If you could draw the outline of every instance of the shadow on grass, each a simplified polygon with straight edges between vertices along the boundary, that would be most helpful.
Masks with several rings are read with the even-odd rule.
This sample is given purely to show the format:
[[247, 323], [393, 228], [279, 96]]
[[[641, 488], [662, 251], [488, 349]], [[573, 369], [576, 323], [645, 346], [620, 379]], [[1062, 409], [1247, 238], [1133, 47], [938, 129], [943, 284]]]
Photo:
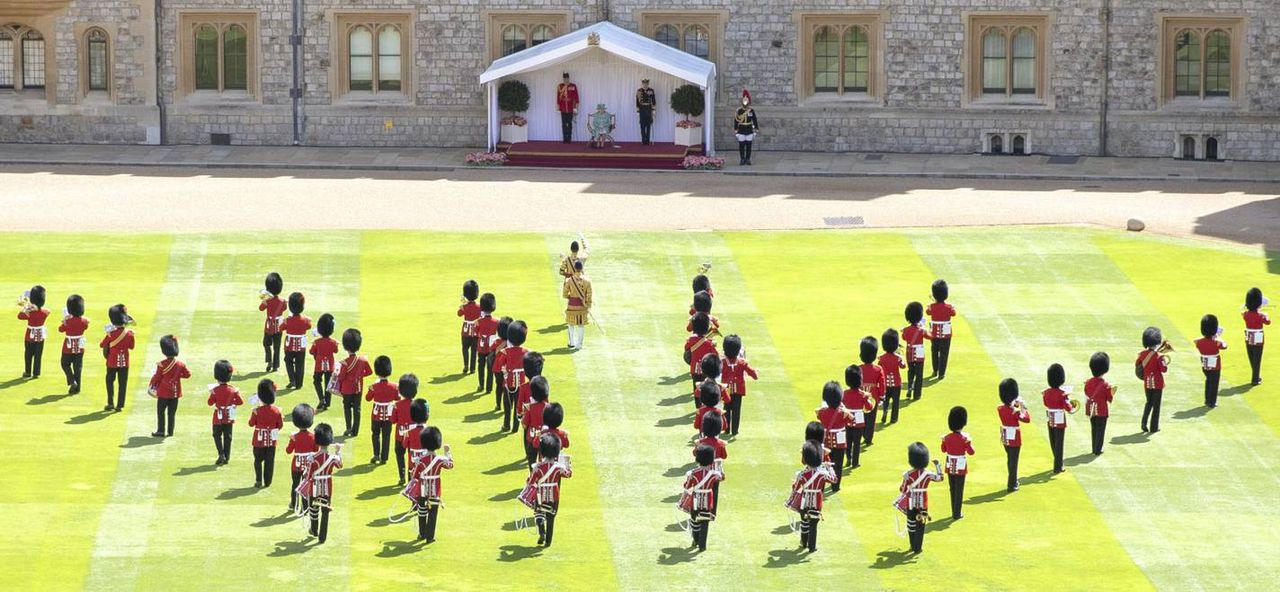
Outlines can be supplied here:
[[468, 440], [468, 444], [475, 445], [481, 445], [493, 443], [504, 439], [514, 434], [508, 431], [497, 431], [485, 435], [473, 437]]
[[514, 562], [539, 556], [544, 548], [536, 546], [504, 545], [499, 548], [498, 561], [505, 562]]
[[217, 465], [213, 464], [204, 465], [189, 467], [184, 467], [173, 473], [173, 476], [180, 477], [203, 473], [207, 473], [215, 471], [217, 469]]
[[308, 538], [301, 541], [280, 541], [276, 543], [274, 548], [271, 552], [267, 553], [267, 557], [282, 557], [303, 554], [320, 545], [317, 539]]
[[252, 372], [234, 375], [232, 379], [234, 381], [239, 381], [257, 379], [272, 374], [271, 372], [261, 371]]
[[287, 510], [281, 514], [265, 518], [250, 524], [251, 527], [260, 528], [278, 526], [287, 524], [295, 519], [294, 513]]
[[426, 541], [416, 539], [411, 541], [384, 541], [382, 550], [375, 555], [381, 558], [392, 558], [399, 557], [415, 553], [422, 550], [426, 547]]
[[1183, 420], [1196, 418], [1205, 416], [1210, 410], [1210, 408], [1206, 406], [1195, 407], [1195, 408], [1178, 411], [1173, 413], [1171, 417], [1177, 420]]
[[0, 383], [0, 390], [4, 390], [29, 381], [33, 379], [22, 377], [17, 378], [11, 379]]
[[489, 497], [488, 500], [492, 502], [502, 502], [514, 500], [519, 494], [523, 488], [518, 488]]
[[558, 348], [544, 352], [543, 353], [544, 356], [556, 356], [570, 354], [576, 351], [566, 346], [563, 346]]
[[528, 469], [527, 461], [523, 460], [517, 460], [510, 463], [489, 469], [482, 472], [482, 474], [489, 475], [498, 475], [516, 471], [523, 469]]
[[477, 386], [477, 389], [468, 393], [463, 394], [452, 397], [443, 401], [444, 404], [456, 404], [467, 403], [478, 399], [484, 396], [483, 390]]
[[160, 444], [164, 442], [164, 438], [148, 436], [132, 436], [124, 443], [118, 446], [123, 449], [133, 449]]
[[81, 425], [102, 420], [112, 415], [115, 411], [107, 411], [103, 410], [72, 417], [63, 423], [70, 425]]
[[361, 475], [370, 473], [374, 471], [378, 465], [368, 463], [364, 463], [338, 470], [333, 474], [336, 476], [346, 477], [347, 476]]
[[1049, 482], [1054, 474], [1052, 470], [1048, 470], [1028, 476], [1019, 480], [1021, 486], [1033, 485], [1037, 485]]
[[667, 532], [686, 532], [682, 522], [676, 522], [667, 525], [664, 529]]
[[1219, 397], [1229, 397], [1247, 393], [1253, 389], [1254, 385], [1246, 383], [1219, 390]]
[[454, 374], [434, 377], [428, 382], [433, 385], [440, 385], [455, 382], [469, 375], [465, 373], [456, 373]]
[[1093, 462], [1100, 457], [1090, 452], [1087, 453], [1084, 453], [1068, 458], [1064, 460], [1064, 465], [1070, 467], [1081, 465], [1086, 465]]
[[231, 500], [253, 495], [261, 491], [263, 489], [253, 486], [228, 489], [219, 494], [216, 499], [221, 500]]
[[671, 467], [664, 472], [664, 477], [677, 477], [685, 475], [686, 472], [696, 467], [697, 463], [691, 462], [685, 465], [676, 467]]
[[878, 553], [875, 562], [869, 566], [873, 569], [890, 569], [904, 565], [917, 563], [918, 555], [907, 551], [884, 551]]
[[1122, 445], [1146, 443], [1150, 440], [1149, 434], [1144, 432], [1134, 432], [1136, 433], [1120, 436], [1111, 437], [1110, 443], [1113, 445]]
[[41, 397], [31, 399], [25, 404], [30, 405], [42, 405], [57, 402], [73, 395], [66, 393], [60, 393], [58, 394], [52, 394]]
[[966, 505], [978, 505], [1000, 501], [1005, 497], [1011, 494], [1007, 489], [1003, 488], [989, 493], [971, 497], [964, 501]]
[[809, 562], [808, 553], [807, 549], [795, 548], [793, 549], [782, 549], [770, 551], [763, 567], [770, 569], [784, 568]]
[[661, 419], [654, 423], [655, 427], [667, 427], [688, 426], [692, 431], [692, 423], [696, 414], [692, 412], [682, 416], [662, 419]]
[[687, 375], [680, 375], [678, 376], [673, 376], [661, 377], [657, 383], [658, 386], [672, 386], [691, 381], [691, 378]]
[[495, 410], [487, 411], [463, 416], [462, 423], [479, 423], [487, 420], [494, 419], [501, 416], [501, 411]]
[[690, 547], [666, 547], [661, 550], [657, 559], [658, 565], [676, 565], [691, 562], [697, 558], [699, 552], [695, 549]]
[[662, 504], [673, 504], [678, 502], [682, 494], [674, 494], [660, 500]]
[[398, 493], [403, 487], [392, 483], [391, 485], [368, 489], [357, 494], [356, 499], [363, 501], [368, 501]]
[[523, 519], [519, 519], [505, 522], [501, 528], [503, 531], [513, 532], [521, 530], [526, 527], [525, 520]]
[[788, 535], [792, 535], [796, 533], [790, 524], [785, 524], [774, 528], [771, 532], [771, 534], [779, 536]]
[[688, 393], [660, 400], [656, 405], [666, 407], [671, 406], [675, 406], [692, 402], [692, 398]]
[[559, 333], [567, 330], [567, 323], [562, 323], [560, 324], [547, 326], [536, 330], [537, 333], [542, 335]]

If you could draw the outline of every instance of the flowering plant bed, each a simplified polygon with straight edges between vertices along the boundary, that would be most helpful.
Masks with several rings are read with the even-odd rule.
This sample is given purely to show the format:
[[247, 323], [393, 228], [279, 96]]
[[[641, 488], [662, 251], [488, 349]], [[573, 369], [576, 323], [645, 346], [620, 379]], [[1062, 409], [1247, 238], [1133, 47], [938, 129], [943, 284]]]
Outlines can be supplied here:
[[527, 125], [528, 123], [527, 119], [518, 115], [512, 115], [502, 119], [500, 123], [503, 126], [512, 126], [523, 127]]
[[507, 161], [507, 157], [505, 153], [497, 152], [475, 152], [467, 155], [465, 161], [467, 166], [486, 167], [496, 167], [505, 165]]
[[723, 168], [724, 162], [724, 158], [698, 155], [686, 156], [682, 164], [682, 168], [686, 170], [719, 170]]
[[685, 119], [677, 122], [676, 127], [680, 129], [685, 129], [698, 128], [703, 127], [701, 123], [697, 121], [689, 119]]

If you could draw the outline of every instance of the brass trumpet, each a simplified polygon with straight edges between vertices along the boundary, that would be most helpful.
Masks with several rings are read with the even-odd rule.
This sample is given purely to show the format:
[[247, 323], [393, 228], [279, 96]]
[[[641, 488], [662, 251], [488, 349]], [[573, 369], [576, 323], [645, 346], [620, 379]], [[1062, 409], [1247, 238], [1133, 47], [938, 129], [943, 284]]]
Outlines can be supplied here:
[[704, 262], [699, 265], [697, 272], [698, 275], [704, 275], [712, 269], [712, 264], [709, 262]]
[[1069, 413], [1073, 414], [1081, 408], [1081, 402], [1077, 399], [1069, 399], [1069, 403], [1072, 409]]
[[1161, 354], [1161, 359], [1165, 365], [1168, 365], [1171, 360], [1171, 356], [1167, 354], [1175, 353], [1174, 347], [1166, 340], [1156, 349], [1157, 353]]
[[267, 290], [263, 289], [264, 290], [260, 290], [260, 300], [263, 301], [268, 300], [274, 296]]

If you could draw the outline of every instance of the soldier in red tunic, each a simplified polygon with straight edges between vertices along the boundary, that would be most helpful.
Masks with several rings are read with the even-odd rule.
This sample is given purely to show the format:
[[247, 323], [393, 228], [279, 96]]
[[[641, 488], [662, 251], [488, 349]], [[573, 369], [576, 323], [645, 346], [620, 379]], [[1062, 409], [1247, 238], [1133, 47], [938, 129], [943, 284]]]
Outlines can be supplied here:
[[497, 331], [498, 321], [492, 316], [496, 308], [496, 297], [490, 293], [485, 293], [479, 298], [480, 317], [475, 321], [476, 344], [478, 363], [480, 368], [477, 372], [473, 365], [472, 370], [476, 372], [479, 390], [483, 390], [487, 393], [492, 388], [493, 380], [493, 375], [490, 369], [494, 362], [492, 354], [497, 338]]
[[260, 405], [252, 411], [248, 424], [253, 429], [252, 444], [254, 453], [255, 487], [260, 488], [269, 487], [273, 481], [275, 452], [280, 430], [284, 427], [281, 410], [274, 405], [277, 388], [271, 379], [264, 379], [259, 382], [256, 397]]
[[950, 410], [948, 418], [948, 426], [951, 432], [942, 438], [940, 450], [946, 457], [946, 470], [950, 493], [952, 520], [963, 519], [962, 506], [964, 488], [967, 471], [967, 456], [975, 454], [970, 436], [962, 431], [967, 423], [967, 411], [964, 407], [956, 406]]
[[148, 387], [148, 394], [156, 400], [157, 429], [151, 436], [159, 438], [173, 435], [176, 413], [179, 400], [182, 396], [181, 380], [192, 377], [189, 370], [177, 357], [179, 353], [178, 339], [172, 335], [166, 335], [160, 339], [160, 348], [166, 359], [158, 363]]
[[1164, 375], [1168, 368], [1168, 358], [1160, 353], [1160, 349], [1164, 343], [1161, 331], [1155, 327], [1149, 327], [1142, 333], [1142, 342], [1144, 349], [1139, 353], [1135, 363], [1135, 372], [1143, 381], [1146, 400], [1143, 412], [1141, 428], [1143, 432], [1155, 433], [1159, 431], [1159, 419], [1162, 396], [1165, 384]]
[[[881, 345], [884, 352], [878, 360], [884, 379], [884, 397], [881, 403], [881, 423], [885, 424], [898, 421], [899, 405], [902, 387], [900, 369], [908, 367], [901, 357], [897, 352], [899, 347], [899, 335], [897, 331], [891, 328], [886, 330], [881, 337]], [[869, 435], [875, 430], [868, 430]]]
[[926, 312], [930, 318], [931, 351], [932, 375], [941, 380], [945, 378], [952, 334], [952, 320], [956, 315], [955, 307], [945, 301], [949, 298], [949, 288], [947, 282], [941, 278], [932, 283], [931, 289], [934, 302], [927, 308]]
[[542, 376], [545, 358], [539, 352], [527, 351], [522, 360], [525, 376], [525, 383], [518, 389], [516, 404], [517, 416], [521, 418], [522, 426], [524, 416], [528, 412], [528, 408], [532, 402], [530, 386], [533, 378]]
[[562, 76], [563, 81], [557, 86], [557, 97], [556, 101], [557, 109], [561, 116], [563, 143], [569, 144], [572, 140], [574, 120], [578, 112], [579, 98], [578, 90], [575, 84], [570, 81], [570, 76], [568, 72], [564, 72]]
[[899, 497], [895, 503], [896, 507], [907, 516], [907, 529], [912, 553], [921, 553], [923, 549], [923, 541], [926, 525], [930, 518], [928, 512], [928, 498], [927, 489], [930, 483], [943, 480], [942, 473], [938, 460], [933, 460], [934, 472], [927, 472], [926, 468], [930, 462], [928, 448], [921, 442], [915, 442], [908, 446], [908, 460], [911, 470], [904, 472]]
[[996, 408], [1001, 425], [1001, 440], [1006, 453], [1008, 474], [1007, 485], [1007, 492], [1017, 491], [1019, 487], [1018, 478], [1018, 463], [1022, 441], [1021, 440], [1020, 424], [1030, 423], [1030, 415], [1025, 404], [1019, 396], [1019, 389], [1016, 380], [1007, 377], [999, 385], [999, 397], [1002, 404]]
[[714, 336], [719, 335], [720, 324], [718, 318], [711, 313], [713, 305], [713, 299], [707, 291], [701, 291], [694, 294], [692, 305], [689, 310], [690, 319], [686, 326], [686, 332], [692, 332], [692, 322], [693, 316], [699, 313], [706, 314], [709, 320], [710, 326], [708, 334]]
[[557, 439], [562, 450], [567, 450], [570, 446], [570, 441], [567, 431], [561, 429], [564, 418], [564, 410], [562, 405], [557, 402], [548, 403], [543, 412], [543, 426], [539, 435], [539, 439], [547, 435], [552, 435]]
[[570, 456], [562, 454], [561, 440], [555, 434], [543, 434], [539, 440], [539, 457], [528, 477], [525, 486], [517, 498], [534, 512], [534, 519], [539, 531], [538, 546], [551, 547], [554, 532], [555, 523], [560, 503], [560, 487], [562, 479], [573, 477]]
[[489, 360], [486, 365], [489, 375], [486, 381], [485, 394], [489, 393], [492, 387], [497, 386], [493, 390], [495, 397], [495, 404], [494, 411], [500, 411], [502, 407], [503, 391], [503, 378], [499, 368], [499, 361], [502, 357], [502, 353], [508, 346], [507, 338], [509, 328], [513, 320], [509, 317], [500, 317], [496, 323], [495, 330], [495, 337], [492, 341]]
[[859, 358], [862, 363], [859, 367], [862, 387], [865, 393], [870, 397], [872, 405], [865, 418], [865, 424], [861, 439], [868, 446], [872, 445], [878, 411], [885, 396], [886, 389], [885, 372], [877, 362], [877, 354], [879, 350], [879, 344], [874, 336], [865, 336], [859, 344]]
[[1053, 474], [1063, 473], [1065, 432], [1067, 427], [1067, 415], [1075, 413], [1077, 409], [1076, 405], [1069, 397], [1069, 392], [1062, 389], [1065, 379], [1065, 370], [1061, 365], [1055, 363], [1048, 367], [1047, 378], [1049, 388], [1042, 392], [1043, 400], [1046, 410], [1048, 431], [1053, 457]]
[[408, 466], [412, 467], [417, 463], [423, 453], [420, 440], [422, 431], [427, 428], [427, 422], [430, 416], [428, 403], [423, 399], [414, 399], [409, 406], [409, 419], [410, 423], [401, 440], [402, 445], [406, 450], [408, 458]]
[[923, 328], [923, 306], [918, 302], [910, 302], [905, 309], [905, 315], [908, 325], [902, 329], [901, 336], [907, 348], [907, 366], [908, 370], [907, 387], [908, 396], [913, 400], [917, 400], [921, 397], [923, 382], [923, 371], [925, 355], [924, 340], [931, 339], [930, 333]]
[[16, 319], [26, 321], [27, 325], [24, 332], [24, 378], [39, 378], [41, 373], [43, 348], [47, 331], [44, 323], [51, 312], [43, 307], [46, 301], [46, 291], [44, 287], [36, 285], [24, 295], [23, 299], [18, 303], [21, 307]]
[[282, 336], [281, 325], [286, 307], [286, 302], [279, 297], [283, 289], [283, 281], [281, 275], [275, 272], [270, 272], [264, 280], [265, 288], [261, 293], [261, 302], [258, 310], [266, 312], [263, 342], [266, 372], [272, 372], [278, 370], [280, 361], [281, 341]]
[[700, 433], [706, 417], [713, 415], [720, 417], [723, 423], [724, 418], [723, 401], [720, 386], [711, 380], [705, 380], [699, 387], [699, 407], [695, 413], [693, 426], [695, 433]]
[[830, 450], [822, 445], [825, 438], [825, 430], [820, 422], [816, 421], [811, 421], [806, 424], [805, 433], [805, 441], [810, 441], [816, 444], [822, 452], [822, 462], [827, 465], [831, 465]]
[[502, 387], [503, 426], [502, 431], [514, 433], [519, 430], [519, 424], [515, 417], [515, 404], [520, 386], [525, 382], [523, 361], [525, 354], [528, 350], [522, 347], [527, 337], [527, 324], [523, 321], [518, 320], [511, 322], [507, 329], [507, 347], [499, 354], [497, 362], [497, 369], [503, 376]]
[[[532, 378], [523, 388], [528, 391], [528, 405], [524, 414], [521, 419], [523, 435], [522, 439], [527, 463], [531, 470], [536, 461], [537, 453], [537, 441], [544, 424], [544, 412], [549, 394], [549, 385], [545, 377], [538, 375]], [[528, 354], [525, 361], [529, 360]]]
[[807, 441], [802, 445], [801, 458], [804, 468], [796, 473], [785, 506], [799, 514], [800, 520], [800, 540], [802, 548], [807, 548], [810, 553], [817, 551], [818, 525], [821, 519], [824, 502], [824, 486], [829, 483], [835, 483], [838, 479], [838, 475], [831, 465], [823, 462], [822, 445], [815, 441]]
[[212, 434], [218, 456], [215, 465], [223, 465], [228, 463], [231, 450], [232, 435], [237, 406], [245, 404], [238, 389], [228, 383], [232, 380], [234, 369], [228, 360], [220, 360], [215, 363], [213, 372], [216, 384], [210, 387], [207, 405], [213, 407], [212, 420]]
[[90, 324], [90, 320], [84, 317], [85, 307], [84, 299], [79, 295], [68, 296], [64, 317], [58, 328], [59, 332], [65, 334], [61, 358], [61, 367], [66, 377], [69, 395], [79, 394], [83, 365], [83, 357], [87, 344], [84, 334]]
[[690, 367], [690, 374], [692, 379], [696, 406], [698, 385], [704, 378], [699, 364], [707, 355], [714, 355], [718, 360], [719, 356], [714, 340], [709, 336], [710, 326], [710, 318], [704, 313], [696, 313], [690, 322], [694, 333], [688, 337], [684, 345], [684, 360]]
[[457, 316], [463, 319], [461, 330], [461, 341], [463, 364], [462, 374], [475, 372], [478, 357], [477, 322], [481, 316], [481, 307], [475, 302], [479, 296], [479, 284], [473, 280], [469, 280], [464, 283], [462, 296], [463, 302], [457, 310]]
[[693, 443], [695, 447], [703, 444], [711, 446], [715, 452], [715, 457], [718, 461], [727, 459], [727, 447], [725, 442], [719, 438], [723, 430], [724, 421], [722, 416], [715, 414], [708, 414], [703, 419], [700, 432], [700, 438]]
[[299, 292], [292, 292], [288, 298], [288, 308], [290, 315], [281, 323], [281, 329], [284, 335], [284, 357], [286, 373], [289, 381], [286, 388], [291, 390], [302, 388], [305, 365], [305, 358], [307, 354], [307, 336], [312, 327], [312, 320], [302, 314], [305, 307], [305, 296]]
[[401, 398], [395, 404], [392, 414], [392, 422], [395, 427], [395, 453], [397, 458], [399, 485], [404, 485], [406, 476], [406, 452], [407, 448], [404, 444], [404, 439], [406, 435], [414, 425], [410, 413], [410, 408], [418, 393], [419, 381], [415, 374], [409, 374], [401, 375], [398, 385], [398, 391]]
[[362, 334], [358, 329], [349, 328], [342, 334], [342, 345], [348, 356], [338, 365], [336, 381], [338, 394], [342, 397], [345, 426], [344, 437], [358, 436], [361, 413], [360, 397], [363, 390], [363, 379], [374, 373], [366, 358], [357, 354], [362, 346]]
[[839, 384], [834, 381], [830, 381], [824, 385], [822, 395], [823, 405], [815, 411], [817, 419], [823, 426], [825, 431], [824, 446], [831, 450], [831, 456], [835, 471], [832, 493], [840, 491], [844, 459], [848, 449], [847, 430], [853, 423], [853, 414], [842, 405], [842, 391]]
[[728, 390], [730, 398], [727, 408], [730, 421], [727, 432], [734, 437], [738, 434], [742, 411], [742, 403], [747, 393], [746, 376], [758, 381], [758, 375], [756, 371], [748, 362], [744, 354], [741, 338], [736, 335], [729, 335], [723, 340], [724, 356], [721, 361], [722, 381]]
[[335, 357], [339, 349], [337, 341], [331, 338], [335, 328], [335, 320], [332, 314], [326, 313], [319, 317], [316, 323], [316, 332], [319, 337], [311, 345], [309, 351], [314, 360], [313, 377], [313, 382], [317, 397], [316, 412], [324, 411], [329, 408], [332, 394], [328, 387], [335, 369]]
[[304, 501], [298, 494], [297, 490], [305, 470], [318, 450], [314, 434], [310, 430], [314, 420], [314, 409], [306, 403], [302, 403], [294, 407], [291, 413], [291, 423], [299, 430], [290, 437], [285, 452], [292, 455], [291, 470], [290, 511], [299, 516], [308, 511]]
[[[443, 445], [441, 431], [432, 425], [422, 430], [419, 439], [421, 448], [424, 452], [414, 466], [412, 472], [412, 479], [406, 491], [414, 497], [418, 526], [418, 538], [428, 543], [434, 542], [439, 509], [443, 505], [442, 498], [441, 471], [445, 469], [452, 469], [454, 465], [449, 445]], [[443, 447], [443, 454], [436, 453]]]
[[318, 449], [305, 469], [299, 491], [309, 508], [311, 521], [310, 534], [316, 537], [321, 545], [326, 541], [330, 513], [332, 508], [333, 491], [332, 474], [343, 466], [341, 455], [341, 444], [334, 444], [332, 428], [326, 423], [320, 423], [315, 430], [315, 439]]
[[392, 371], [392, 363], [390, 358], [384, 355], [376, 358], [374, 362], [374, 370], [379, 379], [369, 387], [364, 400], [373, 402], [371, 413], [371, 431], [373, 455], [369, 464], [385, 464], [389, 458], [393, 419], [392, 417], [395, 404], [400, 398], [397, 385], [388, 381]]
[[[107, 311], [110, 323], [106, 328], [106, 334], [100, 343], [106, 363], [106, 379], [107, 401], [104, 411], [122, 411], [125, 404], [128, 380], [130, 351], [135, 346], [134, 333], [126, 327], [135, 323], [124, 304], [115, 304]], [[119, 397], [115, 397], [117, 390]]]
[[1262, 383], [1260, 373], [1264, 343], [1264, 326], [1272, 323], [1268, 315], [1258, 310], [1267, 305], [1267, 301], [1259, 288], [1254, 287], [1247, 292], [1245, 300], [1245, 310], [1242, 314], [1245, 325], [1246, 349], [1252, 372], [1251, 384], [1255, 386]]
[[1219, 391], [1219, 387], [1222, 367], [1220, 352], [1227, 349], [1227, 344], [1221, 340], [1222, 330], [1216, 315], [1208, 314], [1202, 317], [1200, 325], [1202, 337], [1194, 342], [1201, 358], [1201, 366], [1205, 377], [1204, 398], [1204, 405], [1209, 408], [1215, 408]]
[[699, 467], [686, 472], [683, 488], [678, 504], [679, 509], [689, 514], [689, 523], [694, 545], [701, 551], [706, 551], [709, 524], [716, 519], [718, 502], [718, 484], [726, 478], [716, 462], [716, 452], [710, 445], [700, 444], [694, 448], [694, 457]]
[[1090, 417], [1092, 451], [1094, 455], [1102, 454], [1107, 421], [1109, 414], [1109, 406], [1113, 400], [1117, 388], [1109, 384], [1104, 377], [1109, 370], [1110, 364], [1109, 356], [1104, 352], [1096, 352], [1090, 357], [1089, 365], [1092, 376], [1084, 385], [1086, 399], [1086, 415]]
[[[842, 405], [851, 413], [851, 419], [846, 431], [847, 453], [847, 465], [852, 468], [858, 468], [860, 464], [860, 454], [864, 431], [868, 425], [868, 413], [870, 413], [870, 423], [874, 424], [874, 399], [866, 390], [862, 378], [861, 368], [856, 365], [850, 365], [845, 370], [846, 388], [842, 395]], [[838, 472], [843, 468], [837, 466]]]

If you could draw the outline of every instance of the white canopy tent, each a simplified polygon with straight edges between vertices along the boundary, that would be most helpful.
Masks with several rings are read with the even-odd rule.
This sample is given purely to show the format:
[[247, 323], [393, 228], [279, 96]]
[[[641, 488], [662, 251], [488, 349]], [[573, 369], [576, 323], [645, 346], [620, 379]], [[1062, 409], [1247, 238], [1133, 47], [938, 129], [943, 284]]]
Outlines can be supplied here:
[[497, 87], [505, 79], [519, 79], [530, 87], [529, 134], [530, 140], [561, 140], [561, 124], [555, 103], [555, 90], [564, 71], [568, 71], [579, 90], [580, 99], [579, 114], [575, 122], [575, 139], [585, 139], [585, 117], [601, 102], [618, 118], [614, 135], [618, 141], [639, 141], [639, 126], [634, 107], [635, 92], [641, 78], [648, 78], [658, 97], [652, 138], [656, 143], [673, 141], [675, 121], [681, 117], [670, 110], [669, 95], [680, 84], [691, 83], [704, 90], [703, 145], [707, 154], [714, 154], [714, 97], [716, 66], [711, 62], [606, 22], [600, 22], [494, 61], [480, 77], [480, 83], [487, 87], [489, 149], [493, 150], [498, 143], [500, 127]]

